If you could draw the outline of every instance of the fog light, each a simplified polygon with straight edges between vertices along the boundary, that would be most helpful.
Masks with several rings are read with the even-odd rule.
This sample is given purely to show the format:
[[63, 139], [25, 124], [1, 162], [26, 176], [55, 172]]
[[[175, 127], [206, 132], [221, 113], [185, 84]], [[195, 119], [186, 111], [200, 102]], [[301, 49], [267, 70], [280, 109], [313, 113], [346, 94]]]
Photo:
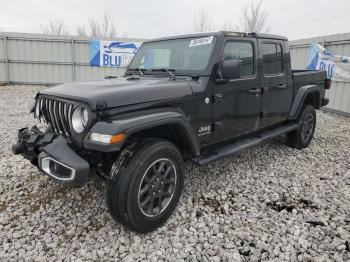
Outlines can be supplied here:
[[125, 139], [125, 135], [123, 134], [110, 135], [97, 133], [91, 133], [90, 136], [90, 140], [106, 144], [112, 144], [120, 142], [124, 140]]

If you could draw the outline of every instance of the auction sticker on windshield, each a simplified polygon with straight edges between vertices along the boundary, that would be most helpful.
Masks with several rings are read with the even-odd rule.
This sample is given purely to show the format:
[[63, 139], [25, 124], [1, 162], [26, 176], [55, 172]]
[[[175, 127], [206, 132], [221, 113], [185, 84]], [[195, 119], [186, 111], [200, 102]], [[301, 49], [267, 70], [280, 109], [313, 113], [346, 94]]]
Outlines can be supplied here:
[[210, 37], [205, 37], [194, 39], [191, 40], [189, 46], [189, 47], [193, 47], [203, 45], [207, 45], [212, 43], [213, 37], [214, 36], [208, 36]]

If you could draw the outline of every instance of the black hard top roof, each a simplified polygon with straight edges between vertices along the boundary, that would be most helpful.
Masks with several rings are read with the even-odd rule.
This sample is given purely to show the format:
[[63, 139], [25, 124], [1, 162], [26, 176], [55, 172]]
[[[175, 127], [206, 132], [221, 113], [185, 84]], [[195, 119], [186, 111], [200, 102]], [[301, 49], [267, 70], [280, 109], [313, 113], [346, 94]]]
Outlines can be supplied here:
[[182, 38], [194, 38], [210, 36], [215, 36], [219, 37], [232, 36], [244, 37], [263, 38], [269, 39], [284, 40], [289, 40], [285, 37], [280, 35], [267, 34], [263, 33], [253, 33], [255, 32], [249, 33], [240, 32], [226, 31], [217, 31], [213, 32], [198, 33], [190, 34], [186, 34], [182, 35], [170, 36], [159, 38], [148, 40], [144, 42], [150, 42], [168, 40]]

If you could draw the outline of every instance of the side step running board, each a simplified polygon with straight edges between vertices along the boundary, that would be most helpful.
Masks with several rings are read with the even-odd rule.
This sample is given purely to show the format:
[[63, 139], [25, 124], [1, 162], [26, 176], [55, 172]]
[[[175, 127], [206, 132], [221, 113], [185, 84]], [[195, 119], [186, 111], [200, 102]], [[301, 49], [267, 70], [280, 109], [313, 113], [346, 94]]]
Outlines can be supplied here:
[[217, 160], [223, 157], [236, 153], [257, 145], [267, 140], [289, 132], [297, 129], [299, 124], [288, 124], [286, 125], [266, 132], [254, 137], [244, 139], [237, 142], [233, 144], [224, 146], [216, 149], [205, 155], [201, 155], [192, 159], [192, 162], [197, 165], [201, 166], [213, 161]]

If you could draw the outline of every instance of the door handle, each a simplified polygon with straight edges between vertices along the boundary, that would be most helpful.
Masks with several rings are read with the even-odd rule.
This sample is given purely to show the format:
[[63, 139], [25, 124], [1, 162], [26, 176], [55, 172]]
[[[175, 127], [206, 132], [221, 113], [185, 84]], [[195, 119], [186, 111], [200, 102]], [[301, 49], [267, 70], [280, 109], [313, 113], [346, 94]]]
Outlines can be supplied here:
[[285, 84], [281, 84], [277, 85], [277, 88], [282, 89], [288, 88], [287, 87], [287, 85]]
[[250, 94], [255, 95], [261, 94], [261, 89], [257, 89], [253, 88], [255, 89], [251, 89], [247, 92]]
[[221, 102], [223, 99], [223, 94], [217, 93], [219, 94], [214, 94], [213, 99], [213, 103], [215, 104]]

